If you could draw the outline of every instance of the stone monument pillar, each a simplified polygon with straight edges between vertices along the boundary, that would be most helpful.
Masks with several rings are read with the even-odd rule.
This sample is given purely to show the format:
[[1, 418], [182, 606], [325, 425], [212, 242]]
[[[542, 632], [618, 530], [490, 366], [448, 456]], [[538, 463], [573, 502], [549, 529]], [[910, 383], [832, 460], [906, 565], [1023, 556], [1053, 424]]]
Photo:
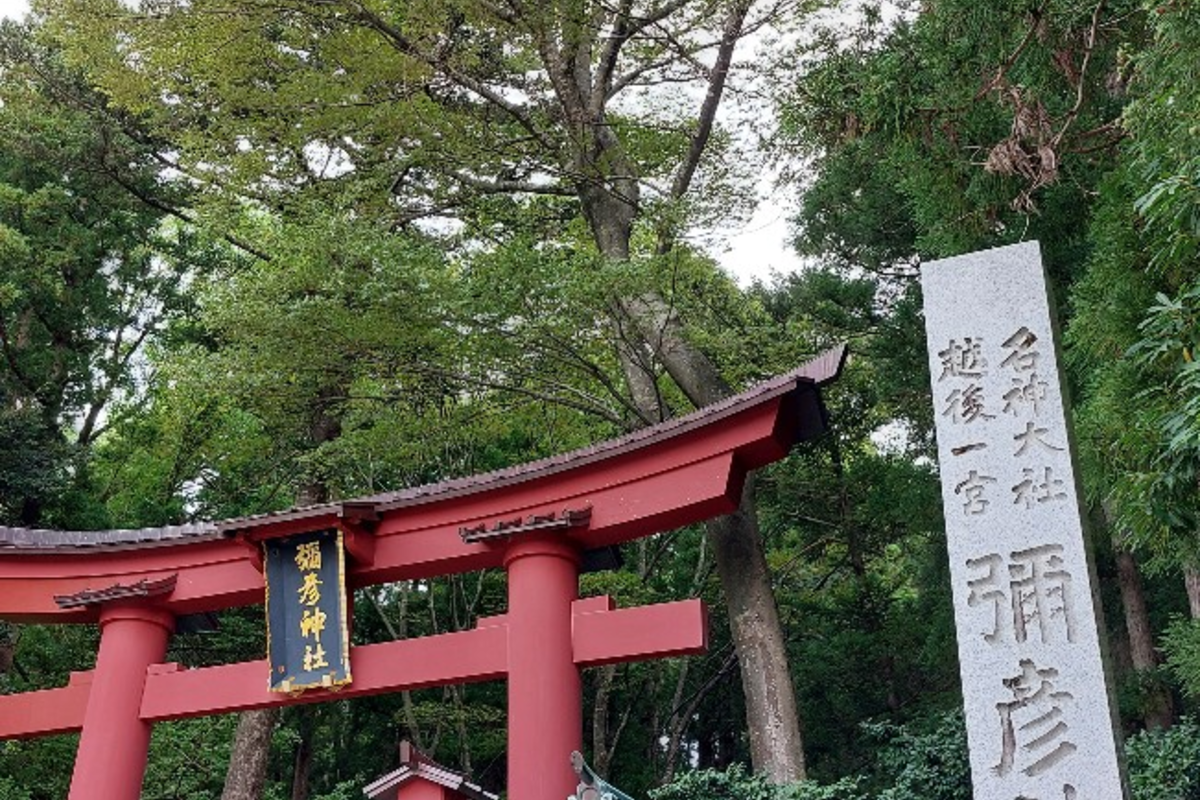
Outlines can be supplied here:
[[1053, 323], [1038, 244], [1030, 242], [923, 264], [921, 269], [940, 469], [975, 800], [1122, 800], [1128, 796], [1120, 758], [1114, 707], [1102, 655], [1100, 618], [1094, 569], [1086, 542]]

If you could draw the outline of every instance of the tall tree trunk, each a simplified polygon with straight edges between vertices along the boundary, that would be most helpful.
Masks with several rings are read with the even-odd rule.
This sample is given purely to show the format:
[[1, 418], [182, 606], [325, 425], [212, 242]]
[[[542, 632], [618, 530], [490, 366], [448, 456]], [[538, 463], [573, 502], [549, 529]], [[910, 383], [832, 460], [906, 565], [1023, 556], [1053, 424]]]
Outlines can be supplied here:
[[267, 764], [273, 731], [280, 713], [277, 707], [242, 712], [239, 716], [221, 800], [261, 800], [265, 787]]
[[688, 708], [682, 709], [683, 697], [691, 662], [685, 659], [680, 665], [671, 703], [672, 716], [668, 718], [669, 728], [665, 750], [666, 755], [660, 783], [665, 784], [673, 781], [678, 761], [678, 754], [691, 717], [703, 694], [699, 691], [688, 704]]
[[[640, 177], [637, 163], [627, 155], [618, 132], [610, 125], [606, 110], [613, 86], [617, 56], [629, 30], [640, 22], [624, 3], [610, 35], [601, 43], [594, 22], [577, 16], [536, 18], [531, 31], [554, 93], [570, 143], [562, 154], [599, 254], [613, 261], [629, 261], [633, 227], [640, 214]], [[797, 709], [786, 658], [783, 637], [755, 515], [753, 484], [749, 482], [736, 515], [710, 524], [709, 535], [727, 601], [747, 699], [747, 725], [751, 732], [753, 769], [779, 784], [805, 776]], [[732, 394], [711, 361], [682, 335], [682, 327], [673, 309], [658, 294], [614, 298], [617, 326], [638, 336], [696, 408], [717, 402]], [[711, 134], [736, 44], [741, 37], [752, 0], [739, 0], [726, 7], [720, 39], [693, 135], [668, 193], [673, 200], [681, 200], [688, 191]], [[650, 387], [636, 377], [629, 386], [644, 421], [654, 420], [663, 412], [659, 406], [649, 407]], [[668, 229], [659, 236], [658, 255], [669, 254], [675, 238]], [[629, 352], [623, 357], [626, 377], [631, 377]]]
[[[776, 784], [795, 782], [806, 777], [800, 719], [787, 660], [785, 642], [757, 521], [754, 478], [747, 480], [737, 513], [709, 522], [708, 533], [729, 613], [731, 630], [740, 666], [754, 769]], [[676, 384], [698, 408], [729, 398], [732, 392], [708, 358], [684, 338], [681, 321], [661, 298], [647, 294], [624, 304]]]
[[1200, 567], [1193, 566], [1189, 565], [1184, 568], [1185, 586], [1189, 604], [1190, 615], [1192, 619], [1200, 619]]
[[[757, 520], [754, 481], [748, 478], [736, 513], [709, 522], [707, 529], [729, 614], [731, 630], [738, 657], [746, 705], [746, 721], [750, 737], [753, 770], [779, 785], [804, 779], [805, 766], [798, 710], [787, 660], [785, 642]], [[661, 297], [651, 294], [622, 300], [618, 305], [673, 380], [697, 408], [716, 403], [734, 394], [707, 356], [685, 339], [680, 319]], [[628, 239], [609, 253], [604, 247], [620, 240], [620, 233], [627, 230], [625, 219], [608, 220], [602, 208], [588, 209], [584, 209], [592, 225], [598, 247], [604, 255], [618, 260], [629, 256]], [[653, 419], [660, 411], [658, 407], [641, 409], [644, 418]]]
[[737, 654], [744, 693], [752, 763], [756, 771], [766, 776], [772, 783], [783, 784], [801, 780], [806, 777], [799, 718], [786, 652], [785, 642], [757, 520], [754, 498], [754, 483], [752, 475], [747, 481], [737, 513], [710, 521], [707, 530], [728, 608], [732, 636]]
[[295, 748], [293, 760], [293, 776], [291, 794], [291, 800], [308, 800], [310, 793], [310, 781], [313, 756], [312, 740], [315, 726], [313, 717], [315, 710], [311, 707], [298, 707], [301, 716], [299, 722], [299, 739]]
[[[775, 600], [756, 513], [754, 479], [749, 476], [736, 513], [708, 522], [707, 531], [727, 607], [742, 680], [753, 769], [775, 784], [793, 783], [806, 777], [800, 719], [786, 653], [785, 639]], [[640, 329], [654, 331], [659, 340], [651, 343], [672, 378], [698, 408], [713, 403], [733, 394], [708, 359], [681, 337], [676, 318], [637, 319]], [[659, 301], [653, 304], [637, 303], [633, 308], [661, 310], [666, 306]], [[647, 408], [644, 412], [649, 417], [656, 410]]]
[[1165, 729], [1173, 723], [1174, 709], [1171, 695], [1165, 686], [1153, 678], [1153, 671], [1158, 667], [1158, 658], [1151, 629], [1141, 574], [1132, 553], [1118, 541], [1114, 541], [1114, 550], [1118, 572], [1118, 582], [1124, 611], [1132, 664], [1135, 671], [1147, 675], [1154, 682], [1148, 686], [1143, 701], [1143, 717], [1145, 726], [1149, 729]]
[[[241, 712], [233, 744], [221, 800], [261, 800], [264, 790], [273, 729], [279, 718], [279, 707]], [[314, 448], [337, 437], [341, 431], [339, 421], [328, 412], [328, 407], [319, 397], [314, 403], [309, 425], [309, 434]], [[297, 492], [296, 506], [308, 506], [328, 500], [328, 488], [319, 476], [310, 476]], [[307, 775], [301, 785], [302, 792], [307, 792]], [[308, 767], [297, 754], [296, 765]], [[299, 714], [311, 713], [313, 709], [301, 708]], [[341, 394], [331, 389], [330, 394], [335, 397]], [[297, 788], [294, 775], [293, 794]]]
[[596, 689], [592, 712], [592, 762], [594, 770], [601, 776], [608, 776], [612, 758], [612, 751], [609, 746], [609, 722], [611, 694], [616, 674], [617, 666], [614, 664], [605, 666], [594, 672], [596, 679]]
[[0, 677], [6, 674], [13, 668], [15, 649], [15, 645], [12, 641], [0, 640]]
[[474, 772], [474, 764], [472, 755], [470, 734], [467, 723], [466, 701], [464, 696], [466, 687], [462, 685], [451, 685], [446, 688], [446, 693], [452, 702], [455, 710], [454, 717], [457, 735], [459, 742], [459, 762], [458, 766], [464, 775], [471, 776]]

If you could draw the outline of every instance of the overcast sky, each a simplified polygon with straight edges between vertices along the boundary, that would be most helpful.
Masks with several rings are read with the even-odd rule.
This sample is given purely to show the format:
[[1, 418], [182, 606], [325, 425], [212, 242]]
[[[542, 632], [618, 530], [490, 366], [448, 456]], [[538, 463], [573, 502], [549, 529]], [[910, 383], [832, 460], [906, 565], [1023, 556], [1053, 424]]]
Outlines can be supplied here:
[[[727, 271], [735, 276], [741, 284], [746, 285], [755, 278], [766, 279], [772, 271], [786, 274], [800, 268], [800, 261], [786, 244], [788, 232], [787, 220], [792, 211], [791, 199], [796, 195], [794, 189], [781, 192], [783, 199], [774, 198], [769, 179], [764, 179], [760, 191], [764, 195], [754, 215], [746, 225], [722, 231], [703, 237], [712, 253]], [[28, 0], [0, 0], [0, 16], [19, 18], [29, 9]]]
[[27, 0], [0, 0], [0, 15], [7, 17], [18, 17], [28, 10], [28, 4]]

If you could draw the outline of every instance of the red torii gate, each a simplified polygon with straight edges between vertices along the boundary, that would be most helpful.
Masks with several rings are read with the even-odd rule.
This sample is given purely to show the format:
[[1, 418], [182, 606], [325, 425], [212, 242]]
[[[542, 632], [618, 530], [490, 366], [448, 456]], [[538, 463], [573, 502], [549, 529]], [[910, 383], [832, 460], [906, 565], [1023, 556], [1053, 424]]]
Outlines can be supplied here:
[[[0, 618], [20, 622], [100, 624], [101, 638], [94, 670], [72, 674], [66, 687], [0, 696], [0, 739], [81, 731], [69, 799], [135, 800], [140, 795], [152, 723], [165, 720], [499, 678], [508, 679], [508, 796], [520, 800], [563, 800], [575, 789], [569, 754], [582, 748], [581, 667], [703, 652], [708, 630], [703, 605], [696, 599], [616, 611], [609, 597], [578, 599], [578, 576], [584, 553], [734, 511], [748, 471], [783, 457], [793, 444], [825, 431], [819, 388], [839, 375], [846, 353], [838, 347], [793, 372], [699, 411], [586, 449], [497, 472], [402, 491], [210, 524], [124, 531], [77, 532], [0, 528]], [[264, 539], [329, 528], [342, 529], [348, 558], [347, 588], [498, 567], [507, 571], [508, 612], [480, 620], [473, 630], [350, 648], [354, 681], [336, 692], [316, 689], [295, 697], [268, 691], [266, 660], [194, 669], [162, 662], [177, 617], [263, 601], [262, 543]]]

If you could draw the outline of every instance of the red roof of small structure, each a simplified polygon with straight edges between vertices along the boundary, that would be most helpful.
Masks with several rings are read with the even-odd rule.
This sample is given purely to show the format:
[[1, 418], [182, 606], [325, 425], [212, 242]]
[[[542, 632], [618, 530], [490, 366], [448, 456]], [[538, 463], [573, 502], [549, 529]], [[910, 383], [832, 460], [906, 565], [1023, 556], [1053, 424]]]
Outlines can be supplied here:
[[400, 743], [400, 768], [377, 779], [362, 790], [370, 800], [383, 797], [389, 798], [398, 796], [393, 790], [402, 793], [406, 785], [416, 782], [428, 782], [447, 789], [468, 800], [498, 800], [498, 795], [488, 792], [468, 781], [463, 775], [437, 763], [406, 741]]

